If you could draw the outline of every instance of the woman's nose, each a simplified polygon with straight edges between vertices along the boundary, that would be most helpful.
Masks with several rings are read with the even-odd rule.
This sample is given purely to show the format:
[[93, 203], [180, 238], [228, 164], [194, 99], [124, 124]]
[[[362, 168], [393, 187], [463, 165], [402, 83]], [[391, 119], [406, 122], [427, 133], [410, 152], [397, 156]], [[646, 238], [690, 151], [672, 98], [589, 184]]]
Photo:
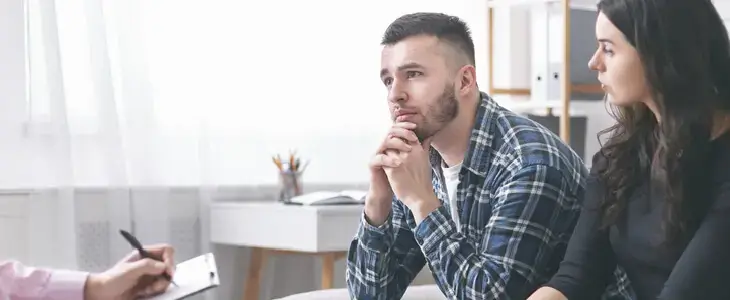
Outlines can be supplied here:
[[588, 68], [591, 70], [597, 70], [596, 54], [595, 56], [595, 54], [589, 59], [588, 64]]
[[600, 60], [599, 54], [597, 53], [596, 53], [589, 59], [588, 64], [588, 68], [591, 70], [597, 71], [601, 71], [602, 69], [602, 63]]

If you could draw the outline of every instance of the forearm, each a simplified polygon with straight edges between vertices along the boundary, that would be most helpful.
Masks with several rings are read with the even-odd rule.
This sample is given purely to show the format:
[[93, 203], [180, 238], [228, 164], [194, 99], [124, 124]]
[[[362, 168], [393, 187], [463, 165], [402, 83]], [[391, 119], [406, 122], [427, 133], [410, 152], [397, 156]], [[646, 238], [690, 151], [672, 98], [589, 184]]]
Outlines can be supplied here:
[[84, 299], [84, 290], [86, 281], [88, 277], [88, 273], [75, 271], [52, 270], [37, 268], [27, 267], [17, 262], [11, 261], [0, 264], [0, 298], [5, 299], [56, 299], [79, 300]]
[[376, 199], [372, 199], [369, 193], [366, 197], [364, 208], [364, 213], [366, 221], [370, 224], [376, 227], [382, 226], [389, 218], [391, 213], [392, 207], [392, 201], [383, 201]]
[[[456, 225], [450, 217], [445, 207], [440, 207], [426, 217], [416, 229], [415, 236], [427, 260], [436, 272], [440, 272], [444, 278], [448, 278], [452, 281], [446, 282], [447, 288], [459, 299], [525, 299], [537, 286], [535, 270], [543, 266], [544, 257], [549, 257], [550, 253], [548, 248], [535, 247], [535, 251], [531, 255], [537, 265], [532, 265], [523, 261], [518, 261], [516, 256], [507, 256], [507, 250], [516, 245], [508, 246], [508, 236], [488, 239], [489, 249], [481, 251], [456, 229]], [[527, 246], [522, 246], [524, 253]]]
[[102, 274], [89, 274], [86, 280], [83, 293], [83, 300], [100, 300], [109, 297], [104, 297], [103, 294], [105, 288], [104, 285], [104, 280]]
[[422, 269], [425, 261], [412, 236], [407, 236], [403, 230], [394, 228], [390, 218], [380, 227], [375, 227], [363, 220], [356, 237], [351, 243], [347, 263], [346, 280], [351, 299], [396, 299], [400, 298], [417, 273]]
[[607, 258], [603, 251], [597, 251], [593, 254], [594, 260], [591, 262], [578, 262], [569, 259], [574, 259], [572, 256], [563, 261], [559, 270], [544, 287], [560, 292], [560, 294], [569, 299], [592, 299], [600, 297], [611, 282], [616, 265], [611, 258]]
[[409, 207], [414, 217], [415, 221], [417, 225], [421, 223], [427, 216], [438, 209], [441, 205], [440, 201], [434, 194], [430, 194], [420, 199], [412, 200], [410, 207]]

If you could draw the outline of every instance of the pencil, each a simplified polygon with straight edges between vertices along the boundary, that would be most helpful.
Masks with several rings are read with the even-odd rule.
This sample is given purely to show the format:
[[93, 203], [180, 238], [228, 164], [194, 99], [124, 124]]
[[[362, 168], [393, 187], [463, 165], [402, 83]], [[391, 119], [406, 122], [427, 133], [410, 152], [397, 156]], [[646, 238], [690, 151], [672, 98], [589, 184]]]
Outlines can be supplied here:
[[279, 170], [279, 171], [283, 171], [282, 165], [280, 161], [278, 160], [277, 159], [277, 158], [272, 156], [272, 160]]

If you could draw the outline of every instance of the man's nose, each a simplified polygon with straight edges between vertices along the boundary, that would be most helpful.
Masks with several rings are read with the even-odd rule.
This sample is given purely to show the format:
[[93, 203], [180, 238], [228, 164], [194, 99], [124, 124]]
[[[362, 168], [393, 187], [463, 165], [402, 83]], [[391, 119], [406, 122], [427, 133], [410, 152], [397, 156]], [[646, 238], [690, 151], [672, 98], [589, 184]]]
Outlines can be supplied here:
[[404, 89], [398, 84], [394, 82], [391, 86], [389, 91], [388, 100], [391, 102], [396, 103], [406, 101], [407, 97], [407, 94], [406, 94]]

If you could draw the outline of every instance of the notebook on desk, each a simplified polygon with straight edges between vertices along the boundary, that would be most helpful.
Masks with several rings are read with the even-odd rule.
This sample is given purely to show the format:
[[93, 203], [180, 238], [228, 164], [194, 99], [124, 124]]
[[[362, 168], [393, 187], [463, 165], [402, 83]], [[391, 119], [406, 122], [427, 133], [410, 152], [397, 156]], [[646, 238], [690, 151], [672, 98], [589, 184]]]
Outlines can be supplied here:
[[321, 191], [313, 192], [293, 197], [290, 199], [290, 203], [302, 205], [330, 205], [353, 204], [364, 204], [367, 192], [359, 190], [344, 190], [339, 192], [333, 191]]
[[211, 252], [203, 255], [190, 259], [181, 263], [177, 264], [173, 280], [178, 286], [170, 284], [165, 293], [146, 299], [159, 300], [175, 300], [187, 298], [212, 288], [219, 286], [220, 282], [214, 255]]

